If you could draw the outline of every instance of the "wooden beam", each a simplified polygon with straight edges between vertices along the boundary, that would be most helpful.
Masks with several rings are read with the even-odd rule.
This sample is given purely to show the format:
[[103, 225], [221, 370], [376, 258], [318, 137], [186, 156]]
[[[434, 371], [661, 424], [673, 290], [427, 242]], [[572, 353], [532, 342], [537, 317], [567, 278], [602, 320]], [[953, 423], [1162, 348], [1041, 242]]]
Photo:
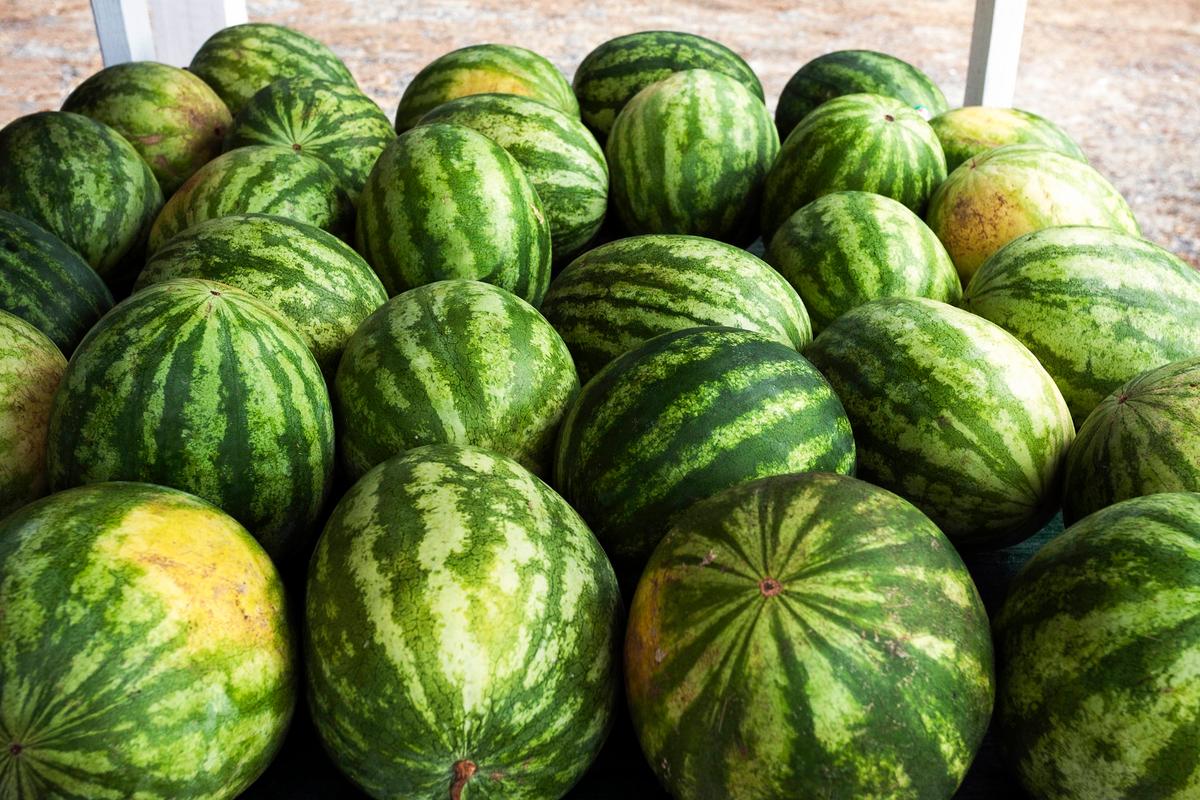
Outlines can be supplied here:
[[1027, 0], [977, 0], [972, 35], [964, 105], [978, 105], [1011, 107], [1014, 95]]
[[150, 23], [150, 18], [147, 0], [90, 0], [104, 66], [135, 60], [149, 60], [155, 58], [155, 44]]
[[156, 61], [182, 67], [188, 65], [201, 44], [215, 32], [225, 27], [247, 22], [246, 0], [149, 0], [150, 11], [156, 46]]

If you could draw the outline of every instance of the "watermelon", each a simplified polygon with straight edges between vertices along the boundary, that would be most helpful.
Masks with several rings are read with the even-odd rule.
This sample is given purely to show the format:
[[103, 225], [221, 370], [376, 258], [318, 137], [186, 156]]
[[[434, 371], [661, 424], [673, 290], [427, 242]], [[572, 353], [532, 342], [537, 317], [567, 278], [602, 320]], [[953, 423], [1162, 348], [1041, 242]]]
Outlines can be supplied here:
[[704, 69], [723, 74], [736, 80], [760, 100], [766, 102], [762, 86], [751, 67], [737, 54], [720, 43], [692, 33], [669, 31], [642, 31], [610, 39], [592, 50], [583, 60], [574, 74], [573, 89], [579, 103], [582, 119], [602, 142], [606, 139], [617, 116], [627, 103], [644, 88], [677, 72], [693, 69]]
[[20, 216], [0, 210], [0, 308], [26, 320], [49, 337], [63, 353], [70, 354], [83, 336], [113, 304], [112, 295], [103, 281], [76, 252], [51, 233]]
[[632, 233], [696, 234], [743, 244], [754, 239], [763, 182], [779, 150], [778, 138], [763, 102], [735, 79], [717, 72], [696, 69], [678, 72], [645, 88], [624, 106], [607, 138], [606, 153], [611, 174], [613, 203], [625, 228]]
[[989, 259], [973, 278], [964, 295], [963, 307], [1007, 329], [1033, 352], [1058, 384], [1078, 427], [1103, 398], [1136, 375], [1169, 362], [1200, 355], [1200, 274], [1171, 253], [1141, 238], [1095, 227], [1057, 227], [1036, 231], [1011, 242]]
[[804, 352], [832, 385], [849, 416], [858, 449], [858, 475], [900, 495], [925, 512], [959, 548], [978, 549], [1013, 544], [1037, 532], [1058, 510], [1065, 456], [1075, 434], [1068, 408], [1055, 384], [1033, 355], [1004, 329], [958, 308], [926, 298], [884, 298], [864, 304], [836, 319]]
[[0, 130], [0, 208], [22, 216], [54, 234], [75, 251], [112, 286], [122, 286], [133, 278], [130, 268], [139, 261], [146, 237], [164, 199], [153, 173], [130, 143], [112, 128], [81, 115], [65, 112], [41, 112], [19, 118]]
[[828, 101], [804, 118], [788, 137], [766, 179], [762, 215], [763, 241], [769, 241], [779, 227], [798, 209], [825, 194], [841, 190], [856, 190], [877, 193], [894, 199], [919, 214], [923, 214], [931, 194], [946, 177], [945, 159], [936, 135], [920, 114], [901, 101], [879, 95], [849, 94]]
[[307, 597], [307, 654], [310, 707], [324, 744], [342, 770], [373, 797], [533, 800], [562, 797], [598, 753], [612, 718], [618, 690], [620, 601], [612, 568], [584, 523], [565, 501], [516, 462], [483, 449], [434, 444], [394, 457], [366, 474], [340, 502], [326, 526], [310, 566]]
[[477, 44], [446, 53], [424, 67], [407, 86], [400, 101], [395, 120], [395, 129], [401, 133], [415, 126], [426, 113], [444, 103], [462, 96], [485, 93], [499, 93], [525, 96], [575, 117], [579, 117], [579, 107], [568, 81], [551, 62], [535, 52], [515, 46], [499, 44]]
[[626, 582], [634, 579], [675, 516], [694, 502], [733, 485], [769, 475], [812, 470], [851, 473], [856, 449], [845, 411], [827, 382], [791, 347], [757, 333], [720, 327], [699, 327], [670, 332], [655, 337], [614, 360], [585, 385], [563, 422], [556, 449], [555, 485], [590, 524]]
[[384, 151], [368, 179], [359, 204], [356, 233], [357, 248], [377, 272], [390, 296], [435, 281], [457, 278], [479, 280], [504, 288], [537, 307], [549, 285], [551, 257], [550, 231], [542, 203], [517, 161], [497, 144], [483, 134], [459, 125], [431, 124], [404, 133]]
[[503, 289], [475, 281], [453, 280], [424, 285], [393, 298], [361, 325], [347, 345], [334, 384], [339, 442], [349, 475], [355, 478], [395, 454], [421, 445], [446, 443], [478, 445], [513, 458], [538, 475], [548, 471], [557, 428], [580, 385], [569, 351], [553, 327], [528, 304]]
[[1086, 158], [1080, 148], [1068, 134], [1053, 122], [1034, 113], [1013, 108], [974, 106], [969, 106], [943, 112], [929, 121], [939, 139], [946, 157], [948, 170], [953, 170], [970, 158], [1000, 146], [1017, 143], [1040, 145], [1085, 162]]
[[[67, 361], [52, 341], [25, 320], [0, 310], [0, 518], [44, 494], [46, 490], [45, 444], [52, 400], [66, 369]], [[4, 784], [4, 772], [0, 768], [0, 789]]]
[[64, 101], [62, 110], [81, 114], [110, 126], [128, 140], [151, 168], [165, 196], [169, 197], [194, 172], [221, 152], [222, 141], [232, 122], [231, 114], [223, 101], [204, 81], [184, 69], [149, 61], [114, 64], [93, 75], [76, 88]]
[[278, 80], [266, 86], [249, 99], [233, 122], [224, 143], [225, 151], [252, 145], [279, 145], [317, 157], [331, 167], [351, 201], [356, 201], [375, 162], [383, 150], [396, 137], [390, 121], [377, 104], [352, 85], [331, 81], [302, 78]]
[[806, 63], [790, 79], [781, 93], [775, 117], [780, 137], [785, 138], [809, 113], [828, 100], [848, 94], [868, 93], [895, 98], [916, 111], [926, 120], [946, 112], [949, 107], [941, 90], [925, 73], [904, 61], [888, 54], [866, 50], [843, 50], [825, 54]]
[[516, 95], [491, 93], [464, 96], [440, 105], [422, 117], [419, 124], [441, 123], [463, 125], [482, 133], [504, 148], [520, 165], [542, 201], [550, 230], [553, 256], [556, 262], [564, 263], [583, 248], [599, 231], [607, 209], [609, 176], [604, 153], [592, 135], [579, 119], [534, 100]]
[[812, 341], [811, 328], [805, 306], [787, 282], [766, 263], [742, 249], [706, 238], [677, 235], [642, 235], [607, 243], [580, 256], [555, 278], [540, 310], [565, 340], [584, 383], [615, 358], [662, 333], [699, 326], [725, 326], [754, 331], [798, 350]]
[[56, 798], [63, 800], [222, 800], [235, 797], [264, 770], [283, 740], [295, 702], [296, 658], [280, 579], [267, 555], [240, 524], [210, 505], [182, 492], [140, 483], [103, 483], [64, 492], [33, 503], [0, 523], [0, 670], [0, 796], [13, 799]]
[[773, 236], [765, 258], [799, 293], [812, 319], [814, 330], [818, 333], [844, 313], [870, 300], [891, 296], [925, 297], [953, 304], [961, 299], [961, 285], [953, 264], [940, 241], [916, 214], [900, 203], [882, 195], [855, 191], [843, 191], [824, 195], [792, 214]]
[[334, 457], [332, 416], [328, 395], [319, 368], [299, 334], [273, 309], [238, 289], [209, 281], [182, 278], [148, 287], [116, 307], [86, 337], [73, 357], [52, 406], [48, 436], [48, 470], [53, 490], [108, 480], [146, 481], [186, 490], [214, 503], [247, 527], [276, 559], [306, 555], [298, 541], [319, 515], [329, 487]]
[[1138, 237], [1141, 231], [1126, 201], [1109, 182], [1089, 165], [1068, 155], [1037, 145], [1014, 144], [997, 148], [971, 158], [956, 168], [931, 197], [926, 221], [948, 249], [965, 287], [982, 264], [1004, 245], [1023, 234], [1053, 226], [1087, 225], [1105, 227]]
[[647, 760], [677, 800], [708, 798], [949, 798], [962, 780], [982, 740], [993, 706], [993, 655], [987, 616], [970, 576], [953, 547], [925, 515], [896, 495], [848, 476], [810, 473], [774, 476], [733, 487], [699, 503], [678, 518], [651, 558], [632, 602], [625, 650], [626, 682], [630, 708]]
[[341, 186], [337, 174], [322, 160], [288, 147], [259, 145], [230, 151], [205, 165], [189, 179], [163, 207], [150, 232], [148, 252], [153, 255], [175, 235], [202, 221], [234, 214], [261, 213], [283, 216], [321, 228], [340, 236], [348, 236], [353, 221], [353, 207]]
[[264, 23], [248, 23], [228, 27], [218, 31], [203, 43], [193, 58], [188, 70], [198, 76], [214, 89], [235, 116], [255, 93], [272, 82], [281, 79], [303, 77], [339, 82], [353, 87], [357, 85], [348, 68], [328, 47], [302, 33], [279, 25]]
[[994, 626], [998, 665], [997, 722], [1009, 759], [1027, 789], [1036, 797], [1060, 800], [1091, 798], [1189, 798], [1195, 796], [1195, 767], [1200, 754], [1195, 734], [1200, 693], [1194, 670], [1200, 627], [1200, 608], [1195, 599], [1200, 587], [1200, 493], [1163, 493], [1128, 500], [1088, 516], [1042, 549], [1020, 573]]
[[346, 343], [364, 319], [388, 299], [382, 284], [366, 262], [346, 244], [321, 229], [284, 217], [256, 214], [240, 214], [205, 220], [168, 241], [148, 262], [135, 284], [135, 291], [159, 282], [179, 278], [197, 278], [220, 282], [242, 289], [275, 309], [300, 333], [327, 377], [332, 378]]

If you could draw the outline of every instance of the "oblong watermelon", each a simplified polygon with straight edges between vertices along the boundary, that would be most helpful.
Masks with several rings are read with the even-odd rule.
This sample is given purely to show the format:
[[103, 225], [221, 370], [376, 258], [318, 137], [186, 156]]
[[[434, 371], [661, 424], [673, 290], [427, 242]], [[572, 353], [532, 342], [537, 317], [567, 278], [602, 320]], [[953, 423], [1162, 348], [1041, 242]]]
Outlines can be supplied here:
[[64, 354], [70, 354], [84, 335], [113, 304], [113, 297], [102, 279], [78, 254], [57, 237], [25, 218], [0, 209], [0, 309], [25, 319], [49, 337]]
[[969, 284], [963, 298], [963, 307], [1005, 328], [1029, 348], [1056, 381], [1078, 427], [1103, 398], [1136, 375], [1169, 362], [1200, 355], [1200, 274], [1173, 254], [1141, 238], [1097, 227], [1055, 227], [1032, 232], [1006, 245], [984, 264]]
[[916, 214], [899, 202], [875, 193], [844, 191], [824, 195], [790, 215], [771, 240], [764, 258], [796, 289], [812, 319], [814, 331], [818, 333], [840, 315], [868, 301], [889, 296], [923, 296], [952, 304], [961, 299], [962, 289], [955, 267], [941, 242]]
[[1034, 113], [1013, 108], [976, 106], [968, 106], [943, 112], [929, 121], [939, 139], [946, 157], [948, 170], [952, 171], [968, 159], [1000, 146], [1018, 143], [1040, 145], [1085, 162], [1086, 158], [1080, 148], [1063, 129], [1051, 121]]
[[284, 739], [295, 701], [296, 661], [282, 584], [269, 558], [242, 526], [214, 507], [180, 491], [139, 483], [104, 483], [66, 491], [30, 505], [0, 523], [0, 671], [0, 790], [6, 798], [221, 800], [237, 797], [266, 767]]
[[810, 343], [812, 335], [806, 308], [790, 285], [767, 264], [742, 248], [700, 237], [676, 235], [644, 235], [609, 242], [580, 256], [553, 280], [540, 310], [567, 342], [583, 383], [615, 358], [662, 333], [699, 326], [724, 326], [754, 331], [798, 350]]
[[973, 549], [998, 547], [1025, 539], [1045, 525], [1058, 509], [1066, 452], [1075, 435], [1068, 408], [1055, 384], [1031, 352], [1002, 328], [960, 309], [927, 298], [883, 298], [860, 306], [836, 319], [804, 352], [830, 382], [848, 413], [858, 449], [858, 475], [903, 497], [925, 512], [957, 546]]
[[487, 136], [460, 125], [431, 124], [404, 133], [386, 149], [372, 171], [360, 199], [356, 233], [357, 249], [378, 273], [390, 296], [435, 281], [458, 278], [485, 281], [507, 290], [538, 307], [550, 282], [551, 251], [550, 230], [541, 200], [516, 160]]
[[968, 572], [952, 546], [931, 521], [904, 499], [854, 478], [818, 473], [770, 477], [737, 486], [699, 503], [680, 516], [649, 561], [632, 603], [625, 649], [626, 683], [630, 708], [646, 758], [674, 798], [949, 798], [964, 777], [987, 728], [993, 697], [992, 647], [987, 615]]
[[561, 798], [595, 758], [610, 724], [618, 692], [620, 601], [612, 568], [582, 520], [556, 493], [512, 460], [478, 448], [438, 444], [415, 449], [385, 462], [362, 478], [335, 509], [318, 544], [308, 576], [306, 654], [310, 704], [320, 737], [340, 768], [375, 798]]
[[321, 511], [330, 483], [333, 464], [333, 422], [328, 394], [319, 367], [298, 333], [269, 306], [232, 286], [194, 279], [179, 279], [150, 286], [116, 307], [88, 334], [71, 360], [51, 412], [47, 451], [51, 487], [58, 490], [81, 484], [115, 480], [145, 481], [189, 491], [213, 503], [247, 526], [274, 558], [305, 557], [298, 542]]

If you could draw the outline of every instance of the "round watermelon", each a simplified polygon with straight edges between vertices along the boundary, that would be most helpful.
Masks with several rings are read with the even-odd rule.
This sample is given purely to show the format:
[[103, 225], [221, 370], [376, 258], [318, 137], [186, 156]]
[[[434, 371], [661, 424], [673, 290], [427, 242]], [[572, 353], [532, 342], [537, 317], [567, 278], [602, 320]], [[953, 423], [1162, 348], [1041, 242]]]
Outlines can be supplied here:
[[612, 568], [583, 521], [556, 493], [511, 459], [474, 447], [435, 445], [409, 451], [374, 468], [353, 487], [332, 514], [311, 561], [307, 595], [307, 655], [310, 707], [323, 743], [341, 769], [373, 797], [534, 800], [562, 797], [595, 758], [609, 728], [618, 694], [620, 601]]
[[968, 106], [944, 112], [929, 121], [939, 139], [946, 157], [948, 170], [953, 170], [969, 159], [997, 147], [1012, 144], [1031, 144], [1043, 146], [1085, 162], [1086, 158], [1080, 148], [1068, 134], [1053, 122], [1034, 113], [1013, 108], [974, 106]]
[[214, 507], [182, 492], [140, 483], [103, 483], [64, 492], [30, 505], [0, 523], [0, 707], [0, 790], [6, 798], [225, 800], [238, 796], [265, 768], [281, 745], [295, 702], [296, 666], [282, 583], [269, 558], [242, 526]]

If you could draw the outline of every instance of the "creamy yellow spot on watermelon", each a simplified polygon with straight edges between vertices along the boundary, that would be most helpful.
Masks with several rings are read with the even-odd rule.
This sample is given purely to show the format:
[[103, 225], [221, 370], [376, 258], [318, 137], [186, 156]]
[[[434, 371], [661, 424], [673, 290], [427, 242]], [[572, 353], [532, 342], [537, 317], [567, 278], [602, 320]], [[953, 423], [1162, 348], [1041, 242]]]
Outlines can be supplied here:
[[483, 69], [470, 69], [457, 72], [447, 98], [486, 93], [502, 93], [529, 96], [534, 96], [535, 92], [524, 80], [510, 74]]

